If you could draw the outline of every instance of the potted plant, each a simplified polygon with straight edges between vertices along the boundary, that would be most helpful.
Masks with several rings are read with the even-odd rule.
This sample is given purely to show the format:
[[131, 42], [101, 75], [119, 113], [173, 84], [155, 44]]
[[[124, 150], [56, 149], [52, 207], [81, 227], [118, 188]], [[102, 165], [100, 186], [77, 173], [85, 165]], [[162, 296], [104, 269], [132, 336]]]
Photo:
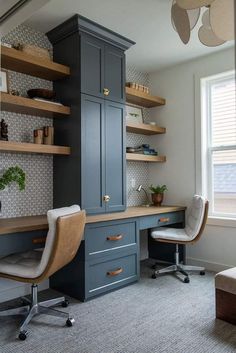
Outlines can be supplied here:
[[153, 201], [154, 206], [161, 206], [161, 205], [163, 201], [164, 196], [164, 192], [168, 190], [166, 185], [160, 185], [154, 186], [152, 185], [148, 188], [151, 190], [152, 194], [151, 193], [152, 199], [152, 203]]
[[[9, 167], [3, 174], [0, 178], [0, 191], [2, 191], [10, 184], [14, 182], [16, 182], [18, 185], [20, 191], [23, 191], [25, 188], [25, 173], [20, 167], [16, 166], [12, 167]], [[1, 200], [0, 202], [0, 215], [1, 213]]]

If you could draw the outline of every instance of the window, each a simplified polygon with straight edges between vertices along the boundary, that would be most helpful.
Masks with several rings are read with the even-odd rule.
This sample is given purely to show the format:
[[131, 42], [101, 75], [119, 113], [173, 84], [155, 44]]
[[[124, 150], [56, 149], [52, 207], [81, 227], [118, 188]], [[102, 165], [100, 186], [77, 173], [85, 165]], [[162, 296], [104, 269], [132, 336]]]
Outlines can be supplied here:
[[202, 143], [202, 156], [203, 166], [202, 164], [203, 189], [210, 202], [210, 215], [215, 216], [232, 218], [236, 218], [236, 101], [235, 78], [235, 73], [231, 72], [216, 76], [202, 79]]

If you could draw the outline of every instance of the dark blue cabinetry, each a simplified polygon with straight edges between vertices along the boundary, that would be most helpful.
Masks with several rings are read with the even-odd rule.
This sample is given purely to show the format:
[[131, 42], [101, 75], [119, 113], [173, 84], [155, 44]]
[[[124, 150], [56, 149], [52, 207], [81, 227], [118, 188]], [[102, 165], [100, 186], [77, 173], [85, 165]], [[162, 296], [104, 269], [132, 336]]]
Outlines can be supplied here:
[[50, 284], [52, 288], [63, 291], [72, 296], [83, 301], [98, 295], [131, 283], [139, 280], [139, 231], [137, 219], [125, 220], [87, 224], [85, 228], [84, 240], [81, 245], [78, 253], [72, 262], [52, 276], [50, 280]]
[[[106, 101], [103, 99], [81, 94], [81, 129], [83, 133], [81, 137], [81, 207], [91, 214], [107, 212], [121, 211], [125, 209], [126, 205], [125, 188], [125, 162], [124, 108], [123, 104]], [[109, 198], [108, 202], [105, 198], [106, 194]]]
[[81, 92], [86, 94], [90, 94], [100, 98], [104, 98], [103, 89], [105, 87], [104, 82], [104, 58], [105, 60], [104, 53], [104, 43], [103, 41], [89, 35], [81, 34], [80, 38], [81, 46]]
[[54, 87], [57, 96], [63, 103], [71, 106], [71, 116], [67, 119], [54, 121], [55, 133], [55, 139], [58, 144], [71, 146], [72, 155], [61, 159], [54, 157], [54, 207], [59, 207], [75, 203], [80, 205], [89, 214], [120, 211], [126, 209], [125, 165], [125, 127], [124, 123], [125, 95], [125, 50], [132, 46], [133, 42], [81, 16], [76, 15], [51, 31], [47, 34], [53, 45], [54, 53], [54, 59], [58, 62], [68, 65], [71, 69], [71, 74], [68, 79], [55, 82]]
[[93, 36], [82, 33], [80, 37], [81, 45], [81, 92], [114, 101], [124, 103], [125, 101], [125, 57], [124, 50], [118, 48], [94, 37]]

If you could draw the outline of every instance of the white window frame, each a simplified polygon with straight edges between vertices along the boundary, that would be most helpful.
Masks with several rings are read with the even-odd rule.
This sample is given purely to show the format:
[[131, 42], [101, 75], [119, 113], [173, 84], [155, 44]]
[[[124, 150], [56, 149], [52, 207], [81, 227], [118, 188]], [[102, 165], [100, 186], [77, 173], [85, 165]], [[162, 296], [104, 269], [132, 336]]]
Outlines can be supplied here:
[[236, 215], [232, 214], [213, 213], [213, 197], [212, 193], [213, 187], [212, 182], [212, 152], [214, 151], [229, 150], [236, 149], [236, 146], [231, 146], [213, 147], [210, 145], [211, 139], [211, 123], [210, 119], [206, 118], [206, 113], [209, 117], [210, 111], [209, 96], [211, 83], [223, 81], [235, 76], [235, 70], [230, 70], [217, 74], [210, 75], [206, 77], [202, 76], [195, 76], [195, 150], [196, 172], [196, 192], [205, 196], [210, 200], [210, 204], [208, 224], [212, 225], [236, 227]]

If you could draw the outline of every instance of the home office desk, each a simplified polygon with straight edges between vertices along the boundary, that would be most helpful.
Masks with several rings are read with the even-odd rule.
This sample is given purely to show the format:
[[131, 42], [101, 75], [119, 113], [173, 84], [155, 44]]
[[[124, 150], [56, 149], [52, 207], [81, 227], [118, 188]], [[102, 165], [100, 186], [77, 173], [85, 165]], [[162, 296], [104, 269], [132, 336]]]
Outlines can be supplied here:
[[[84, 301], [97, 295], [105, 293], [136, 281], [139, 279], [139, 272], [140, 264], [139, 253], [140, 249], [139, 242], [139, 233], [141, 230], [150, 229], [163, 226], [184, 226], [185, 218], [185, 207], [175, 206], [163, 206], [161, 207], [128, 207], [126, 211], [121, 212], [97, 215], [88, 215], [86, 218], [86, 223], [84, 235], [84, 239], [74, 260], [50, 278], [50, 284], [51, 287], [76, 298]], [[28, 217], [22, 217], [6, 219], [0, 219], [0, 257], [15, 252], [25, 251], [42, 246], [46, 236], [48, 225], [46, 216], [30, 216]]]

